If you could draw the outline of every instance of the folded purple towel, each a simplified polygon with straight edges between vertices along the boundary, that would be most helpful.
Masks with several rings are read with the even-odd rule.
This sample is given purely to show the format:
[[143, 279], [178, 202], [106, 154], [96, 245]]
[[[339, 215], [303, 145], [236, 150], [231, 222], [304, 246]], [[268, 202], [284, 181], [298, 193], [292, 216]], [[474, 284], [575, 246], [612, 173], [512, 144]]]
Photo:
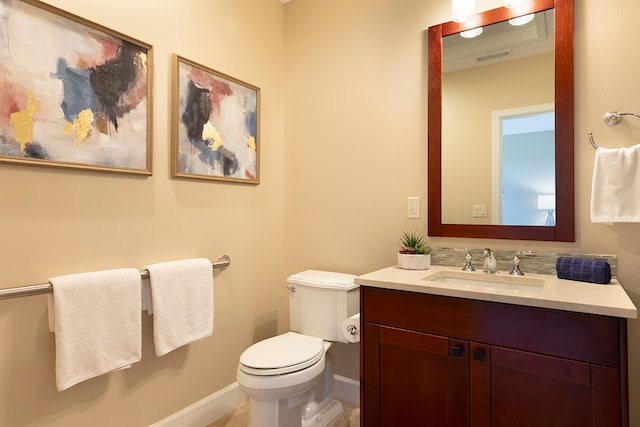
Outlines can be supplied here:
[[557, 275], [558, 278], [602, 284], [606, 284], [610, 283], [611, 277], [611, 268], [609, 264], [606, 260], [593, 260], [584, 258], [562, 257], [558, 257], [556, 265]]

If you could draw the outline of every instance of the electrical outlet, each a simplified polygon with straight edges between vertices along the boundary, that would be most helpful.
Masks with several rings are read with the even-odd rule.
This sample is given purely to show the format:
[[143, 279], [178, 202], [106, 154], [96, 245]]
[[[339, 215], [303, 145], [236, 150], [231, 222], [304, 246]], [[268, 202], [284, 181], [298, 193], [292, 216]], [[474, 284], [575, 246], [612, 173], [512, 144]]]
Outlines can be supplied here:
[[420, 218], [420, 197], [408, 197], [407, 202], [407, 217], [410, 218]]

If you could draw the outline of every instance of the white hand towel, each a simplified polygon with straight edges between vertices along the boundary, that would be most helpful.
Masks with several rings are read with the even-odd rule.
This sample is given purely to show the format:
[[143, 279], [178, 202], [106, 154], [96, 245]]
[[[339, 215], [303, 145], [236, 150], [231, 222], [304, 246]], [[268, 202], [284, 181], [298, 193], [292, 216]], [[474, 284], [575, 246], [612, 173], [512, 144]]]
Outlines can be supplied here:
[[151, 297], [151, 291], [150, 287], [149, 278], [142, 278], [141, 293], [142, 307], [142, 311], [147, 311], [149, 316], [153, 313]]
[[596, 151], [592, 184], [591, 209], [591, 222], [640, 222], [640, 144], [632, 147], [608, 149], [599, 147]]
[[177, 348], [197, 340], [211, 336], [213, 331], [213, 281], [212, 264], [210, 260], [201, 258], [153, 264], [146, 267], [150, 274], [151, 308], [153, 315], [154, 343], [157, 356], [162, 356]]
[[111, 371], [127, 367], [141, 359], [141, 283], [140, 272], [135, 269], [126, 268], [61, 276], [49, 279], [54, 291], [48, 297], [50, 328], [55, 333], [56, 353], [56, 381], [58, 390], [62, 391], [78, 383]]

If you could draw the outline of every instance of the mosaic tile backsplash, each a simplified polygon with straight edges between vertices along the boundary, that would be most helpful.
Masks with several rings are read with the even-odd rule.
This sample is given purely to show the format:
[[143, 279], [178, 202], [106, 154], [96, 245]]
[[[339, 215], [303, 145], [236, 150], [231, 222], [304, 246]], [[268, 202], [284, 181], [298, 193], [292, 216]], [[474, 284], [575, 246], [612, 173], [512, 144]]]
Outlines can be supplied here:
[[[520, 260], [520, 268], [523, 273], [550, 274], [556, 274], [556, 261], [559, 256], [593, 259], [604, 259], [610, 263], [612, 276], [617, 276], [617, 259], [616, 255], [594, 254], [570, 253], [542, 252], [535, 252], [527, 255], [522, 254], [519, 256]], [[431, 261], [433, 265], [440, 265], [463, 268], [466, 263], [464, 250], [459, 248], [435, 247], [431, 246], [432, 252]], [[498, 270], [510, 272], [513, 267], [513, 259], [517, 250], [492, 250], [498, 263]], [[482, 248], [478, 249], [470, 249], [472, 257], [472, 265], [478, 270], [482, 270], [484, 262], [484, 258], [482, 254]]]

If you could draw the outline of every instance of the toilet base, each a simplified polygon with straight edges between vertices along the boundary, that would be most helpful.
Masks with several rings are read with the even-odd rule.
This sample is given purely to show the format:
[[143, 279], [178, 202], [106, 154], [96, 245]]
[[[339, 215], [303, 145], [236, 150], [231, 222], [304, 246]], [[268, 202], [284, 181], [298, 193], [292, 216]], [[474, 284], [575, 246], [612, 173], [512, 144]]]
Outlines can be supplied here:
[[324, 342], [325, 353], [323, 358], [317, 363], [306, 369], [286, 375], [269, 377], [259, 377], [245, 373], [239, 368], [237, 372], [237, 379], [240, 386], [249, 396], [249, 427], [328, 427], [341, 416], [344, 411], [341, 403], [334, 398], [333, 359], [330, 353], [326, 352], [331, 346], [331, 342]]
[[343, 407], [341, 403], [334, 399], [330, 403], [319, 412], [313, 416], [313, 418], [309, 420], [302, 420], [302, 427], [324, 427], [328, 426], [334, 422], [342, 415], [344, 411]]

